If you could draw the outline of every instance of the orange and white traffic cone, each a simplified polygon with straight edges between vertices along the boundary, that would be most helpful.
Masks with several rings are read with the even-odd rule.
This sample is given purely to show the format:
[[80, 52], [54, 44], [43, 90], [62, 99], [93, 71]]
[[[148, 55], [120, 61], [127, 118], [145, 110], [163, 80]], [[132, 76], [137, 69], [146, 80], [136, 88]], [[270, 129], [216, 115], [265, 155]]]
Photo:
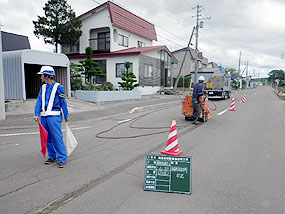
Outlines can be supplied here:
[[235, 100], [233, 97], [231, 105], [229, 109], [229, 111], [236, 111], [235, 104]]
[[161, 151], [161, 153], [166, 155], [177, 156], [181, 155], [183, 151], [179, 150], [178, 145], [177, 131], [176, 126], [176, 121], [174, 120], [173, 119], [172, 123], [168, 139], [167, 144], [165, 149]]
[[242, 100], [242, 103], [246, 103], [246, 98], [244, 93]]

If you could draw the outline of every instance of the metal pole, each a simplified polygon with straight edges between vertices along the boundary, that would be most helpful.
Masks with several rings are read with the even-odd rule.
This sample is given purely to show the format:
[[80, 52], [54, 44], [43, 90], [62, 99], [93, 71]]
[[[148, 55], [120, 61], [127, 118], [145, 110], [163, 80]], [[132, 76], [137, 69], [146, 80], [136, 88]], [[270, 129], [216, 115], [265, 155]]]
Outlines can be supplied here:
[[248, 62], [247, 60], [246, 71], [246, 89], [248, 89]]
[[240, 50], [239, 58], [239, 62], [238, 71], [238, 75], [240, 79], [239, 79], [240, 83], [240, 90], [242, 87], [242, 77], [240, 78], [241, 74], [240, 71], [241, 73], [240, 69], [241, 57], [241, 52]]
[[189, 49], [193, 35], [195, 27], [194, 26], [187, 46], [187, 51], [186, 49], [183, 60], [179, 71], [177, 77], [174, 87], [174, 91], [176, 91], [178, 83], [181, 73], [181, 72], [183, 68], [183, 67], [186, 57], [188, 51], [190, 54], [191, 57], [191, 54]]
[[200, 6], [198, 4], [197, 7], [197, 11], [196, 26], [196, 37], [195, 52], [195, 76], [194, 80], [196, 84], [198, 79], [197, 77], [198, 75], [198, 37], [199, 37], [198, 33], [199, 25], [199, 15], [200, 9], [199, 11]]
[[2, 56], [2, 45], [1, 28], [1, 20], [0, 23], [0, 120], [4, 120], [6, 119], [5, 114], [5, 105], [4, 88], [4, 80], [3, 73]]

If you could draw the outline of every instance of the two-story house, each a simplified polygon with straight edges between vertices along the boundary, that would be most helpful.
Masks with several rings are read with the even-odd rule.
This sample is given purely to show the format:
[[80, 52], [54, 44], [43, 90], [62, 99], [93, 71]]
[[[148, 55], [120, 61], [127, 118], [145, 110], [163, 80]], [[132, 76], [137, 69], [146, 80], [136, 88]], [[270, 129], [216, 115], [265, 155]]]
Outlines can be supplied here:
[[[191, 71], [192, 72], [195, 71], [195, 50], [189, 47], [187, 47], [172, 52], [173, 56], [174, 55], [178, 62], [177, 65], [174, 65], [172, 70], [173, 72], [173, 76], [176, 78], [182, 65], [183, 59], [186, 52], [186, 57], [184, 63], [183, 62], [183, 67], [181, 71], [180, 77], [187, 76], [189, 76]], [[208, 66], [208, 60], [205, 56], [204, 58], [202, 52], [198, 52], [198, 56], [197, 60], [198, 64], [198, 70], [200, 71]]]
[[124, 63], [128, 61], [132, 63], [131, 69], [135, 74], [140, 85], [139, 89], [143, 94], [154, 93], [162, 87], [170, 87], [172, 83], [172, 64], [178, 62], [166, 46], [153, 46], [153, 41], [157, 40], [156, 32], [154, 25], [116, 4], [109, 1], [79, 16], [79, 18], [82, 22], [82, 34], [77, 44], [72, 47], [62, 47], [62, 52], [66, 54], [72, 63], [78, 63], [81, 59], [85, 58], [85, 48], [89, 46], [93, 48], [93, 53], [92, 57], [100, 66], [106, 76], [94, 79], [94, 82], [101, 83], [106, 81], [110, 82], [115, 86], [119, 86], [118, 82], [121, 81], [122, 74], [125, 70]]

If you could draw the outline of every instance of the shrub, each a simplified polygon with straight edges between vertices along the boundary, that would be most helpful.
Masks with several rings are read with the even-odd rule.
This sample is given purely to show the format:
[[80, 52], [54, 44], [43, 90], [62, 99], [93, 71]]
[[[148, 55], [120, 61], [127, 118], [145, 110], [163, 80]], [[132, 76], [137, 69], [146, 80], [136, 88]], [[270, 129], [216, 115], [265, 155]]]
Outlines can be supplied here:
[[122, 73], [123, 76], [120, 78], [124, 81], [122, 82], [118, 82], [121, 87], [125, 90], [131, 90], [136, 87], [140, 85], [138, 84], [134, 84], [134, 82], [137, 82], [136, 77], [133, 72], [129, 72], [129, 68], [131, 67], [131, 63], [130, 62], [126, 62], [125, 64], [126, 72]]
[[[184, 86], [185, 88], [189, 88], [190, 84], [191, 77], [184, 77]], [[178, 83], [177, 87], [183, 87], [183, 77], [180, 77]], [[173, 85], [174, 87], [177, 78], [174, 77], [173, 80]]]
[[102, 90], [105, 91], [113, 91], [114, 89], [113, 84], [110, 82], [104, 82], [101, 87]]

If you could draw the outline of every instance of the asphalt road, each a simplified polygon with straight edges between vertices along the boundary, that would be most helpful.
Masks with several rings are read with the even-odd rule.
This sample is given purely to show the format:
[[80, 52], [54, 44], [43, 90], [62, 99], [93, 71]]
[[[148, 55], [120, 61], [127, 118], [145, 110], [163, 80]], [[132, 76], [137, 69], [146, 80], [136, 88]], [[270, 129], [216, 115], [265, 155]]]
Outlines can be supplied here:
[[[13, 128], [0, 130], [0, 213], [183, 213], [283, 213], [285, 193], [284, 168], [285, 164], [284, 123], [285, 125], [284, 102], [275, 95], [269, 87], [260, 87], [256, 89], [234, 92], [233, 96], [236, 100], [236, 112], [225, 111], [230, 106], [231, 100], [225, 100], [213, 101], [218, 108], [213, 113], [213, 119], [199, 126], [195, 126], [181, 116], [181, 105], [167, 104], [153, 109], [147, 108], [143, 111], [136, 111], [130, 114], [128, 108], [123, 106], [116, 112], [112, 109], [107, 110], [101, 115], [97, 113], [95, 118], [86, 113], [80, 113], [84, 120], [80, 120], [80, 114], [75, 117], [79, 119], [69, 124], [80, 145], [69, 158], [66, 168], [60, 170], [55, 166], [44, 166], [40, 151], [38, 134], [32, 133], [38, 131], [30, 126], [21, 131], [23, 135], [9, 135], [18, 132]], [[165, 147], [172, 119], [177, 120], [179, 147], [183, 152], [183, 156], [192, 156], [193, 161], [192, 180], [192, 195], [143, 191], [145, 155], [150, 153], [157, 154]], [[247, 103], [240, 103], [243, 92], [247, 97]], [[97, 138], [95, 134], [112, 129], [99, 135], [106, 138]], [[120, 139], [107, 139], [114, 136]], [[211, 108], [215, 106], [210, 103]]]

